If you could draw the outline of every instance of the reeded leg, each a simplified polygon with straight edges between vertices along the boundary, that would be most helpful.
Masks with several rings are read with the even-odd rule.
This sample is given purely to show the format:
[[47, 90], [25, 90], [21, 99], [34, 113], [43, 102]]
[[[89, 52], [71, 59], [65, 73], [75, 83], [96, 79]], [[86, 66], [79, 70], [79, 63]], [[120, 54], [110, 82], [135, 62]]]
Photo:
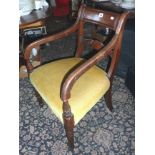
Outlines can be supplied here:
[[112, 104], [112, 100], [111, 87], [110, 88], [106, 93], [104, 96], [105, 98], [106, 104], [110, 111], [112, 111], [113, 107]]
[[74, 117], [72, 113], [69, 105], [68, 102], [63, 102], [63, 114], [64, 126], [65, 130], [69, 145], [71, 148], [72, 149], [74, 149], [74, 131], [73, 133], [74, 125]]
[[65, 115], [63, 119], [64, 119], [64, 126], [65, 130], [69, 145], [73, 150], [74, 148], [74, 131], [73, 133], [74, 125], [74, 121], [73, 116], [69, 117], [65, 117]]
[[44, 104], [43, 101], [43, 100], [39, 93], [34, 89], [35, 93], [36, 96], [39, 103], [40, 108], [42, 108]]

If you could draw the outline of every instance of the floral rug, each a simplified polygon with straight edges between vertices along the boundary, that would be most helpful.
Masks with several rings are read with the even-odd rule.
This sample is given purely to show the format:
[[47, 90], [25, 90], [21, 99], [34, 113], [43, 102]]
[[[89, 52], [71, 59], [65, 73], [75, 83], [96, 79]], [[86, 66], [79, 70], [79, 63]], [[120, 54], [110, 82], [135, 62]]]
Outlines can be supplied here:
[[86, 114], [84, 118], [78, 123], [74, 130], [75, 136], [75, 148], [73, 152], [68, 148], [65, 133], [63, 126], [46, 104], [41, 109], [36, 97], [32, 86], [27, 78], [19, 80], [20, 87], [19, 110], [19, 154], [22, 155], [83, 155], [81, 154], [88, 155], [135, 155], [134, 151], [135, 147], [134, 143], [135, 141], [135, 120], [134, 103], [134, 99], [129, 91], [124, 84], [124, 80], [118, 77], [115, 77], [113, 85], [113, 103], [114, 111], [111, 113], [106, 107], [104, 98], [100, 99], [100, 101], [92, 108], [90, 112]]

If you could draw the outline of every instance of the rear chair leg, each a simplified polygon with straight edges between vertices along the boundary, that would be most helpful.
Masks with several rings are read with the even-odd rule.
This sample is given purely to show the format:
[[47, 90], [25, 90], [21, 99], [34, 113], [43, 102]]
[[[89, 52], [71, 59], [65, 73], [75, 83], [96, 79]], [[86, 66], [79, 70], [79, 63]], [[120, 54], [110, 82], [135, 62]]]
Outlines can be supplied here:
[[40, 108], [42, 108], [44, 104], [43, 101], [43, 100], [39, 93], [34, 89], [35, 93], [36, 96], [39, 103]]
[[110, 111], [114, 110], [113, 109], [112, 102], [112, 98], [111, 89], [112, 91], [111, 86], [109, 90], [108, 90], [104, 96], [105, 98], [106, 104]]

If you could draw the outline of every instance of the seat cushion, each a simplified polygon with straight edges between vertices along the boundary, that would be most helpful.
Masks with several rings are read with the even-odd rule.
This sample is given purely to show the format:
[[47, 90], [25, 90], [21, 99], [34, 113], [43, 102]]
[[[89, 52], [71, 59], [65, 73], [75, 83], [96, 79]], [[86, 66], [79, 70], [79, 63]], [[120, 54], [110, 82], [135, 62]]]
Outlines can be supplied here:
[[[71, 69], [76, 65], [82, 61], [84, 59], [78, 58], [68, 58], [60, 60], [59, 60], [43, 65], [42, 66], [35, 69], [30, 75], [30, 79], [32, 84], [51, 109], [60, 120], [63, 124], [62, 111], [62, 101], [60, 98], [60, 88], [64, 77], [69, 71]], [[85, 115], [97, 102], [106, 92], [110, 86], [110, 82], [106, 75], [106, 72], [96, 66], [94, 66], [81, 76], [75, 83], [71, 91], [71, 98], [69, 99], [69, 103], [71, 107], [71, 110], [74, 115], [75, 126]]]

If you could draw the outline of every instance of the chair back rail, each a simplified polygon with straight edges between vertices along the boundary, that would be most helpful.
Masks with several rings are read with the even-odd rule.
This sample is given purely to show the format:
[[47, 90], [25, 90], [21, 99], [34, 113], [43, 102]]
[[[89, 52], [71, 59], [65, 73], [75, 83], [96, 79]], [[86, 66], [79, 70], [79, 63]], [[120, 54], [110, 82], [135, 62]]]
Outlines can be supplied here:
[[[78, 15], [77, 22], [79, 22], [79, 27], [77, 41], [77, 46], [76, 57], [81, 57], [82, 54], [84, 50], [84, 29], [84, 24], [87, 23], [92, 23], [103, 27], [107, 27], [115, 31], [117, 27], [118, 22], [120, 18], [120, 14], [112, 12], [100, 10], [92, 8], [86, 7], [87, 6], [83, 4], [80, 9]], [[94, 46], [99, 46], [95, 43], [94, 41]]]
[[113, 30], [117, 30], [116, 29], [120, 16], [120, 14], [112, 12], [99, 10], [91, 8], [88, 8], [84, 7], [84, 10], [82, 14], [81, 19], [85, 22], [89, 22], [102, 26], [107, 27]]

